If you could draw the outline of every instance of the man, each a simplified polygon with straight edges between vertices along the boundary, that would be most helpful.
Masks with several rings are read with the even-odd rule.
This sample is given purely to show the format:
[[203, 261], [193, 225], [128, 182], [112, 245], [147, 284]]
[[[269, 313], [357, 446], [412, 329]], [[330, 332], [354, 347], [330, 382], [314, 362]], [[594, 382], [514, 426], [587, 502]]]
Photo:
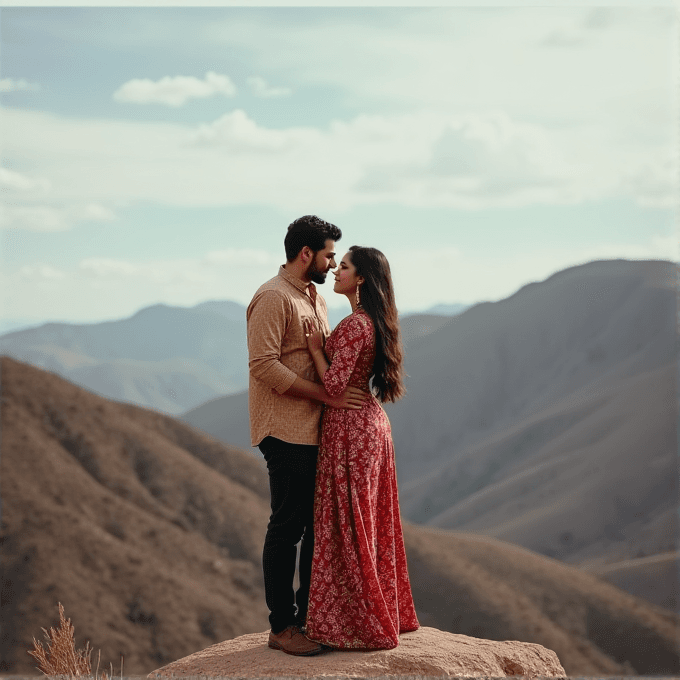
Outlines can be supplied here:
[[[309, 320], [327, 337], [330, 331], [325, 300], [317, 292], [314, 283], [323, 284], [329, 270], [336, 267], [334, 247], [342, 232], [337, 227], [309, 214], [296, 220], [289, 226], [284, 242], [287, 262], [279, 268], [278, 275], [263, 284], [256, 292], [246, 312], [249, 359], [249, 408], [252, 445], [259, 447], [266, 461], [269, 474], [272, 513], [268, 524], [263, 553], [263, 565], [266, 601], [270, 611], [270, 627], [269, 646], [294, 655], [314, 655], [324, 651], [323, 646], [306, 638], [303, 632], [307, 611], [313, 549], [313, 501], [321, 418], [324, 402], [336, 408], [359, 409], [368, 395], [351, 386], [339, 397], [332, 398], [326, 392], [318, 376], [307, 346], [304, 323]], [[299, 589], [294, 593], [293, 586], [298, 542], [300, 538]]]

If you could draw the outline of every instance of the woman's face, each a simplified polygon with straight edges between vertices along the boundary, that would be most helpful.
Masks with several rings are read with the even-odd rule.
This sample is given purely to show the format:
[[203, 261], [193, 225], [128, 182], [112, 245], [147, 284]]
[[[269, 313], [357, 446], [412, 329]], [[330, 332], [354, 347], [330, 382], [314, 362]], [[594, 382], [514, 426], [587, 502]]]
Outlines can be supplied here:
[[351, 261], [350, 253], [348, 252], [343, 257], [338, 267], [334, 273], [335, 280], [334, 291], [339, 294], [351, 295], [355, 294], [356, 286], [363, 282], [363, 278], [358, 276], [355, 268]]

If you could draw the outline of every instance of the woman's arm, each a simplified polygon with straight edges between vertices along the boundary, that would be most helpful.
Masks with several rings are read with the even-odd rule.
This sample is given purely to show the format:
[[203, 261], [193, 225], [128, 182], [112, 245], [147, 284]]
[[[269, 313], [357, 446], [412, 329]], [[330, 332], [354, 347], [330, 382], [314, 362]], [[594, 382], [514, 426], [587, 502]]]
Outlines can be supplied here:
[[369, 338], [371, 331], [366, 323], [356, 318], [351, 318], [335, 331], [340, 332], [339, 338], [340, 348], [334, 353], [332, 364], [329, 365], [323, 353], [321, 332], [306, 327], [305, 332], [307, 336], [309, 350], [327, 393], [333, 397], [341, 393], [347, 388], [352, 373], [365, 343]]
[[312, 357], [318, 374], [322, 381], [324, 376], [330, 365], [322, 349], [319, 349], [312, 352]]
[[[323, 384], [313, 383], [298, 377], [287, 393], [298, 397], [299, 387], [311, 385], [323, 396], [312, 397], [334, 408], [341, 409], [353, 409], [360, 408], [369, 395], [354, 387], [345, 384], [339, 389], [332, 390], [331, 395]], [[321, 331], [316, 330], [312, 322], [305, 321], [304, 329], [307, 336], [309, 350], [322, 381], [330, 367], [323, 349], [323, 335]], [[301, 397], [307, 394], [300, 394]]]
[[325, 355], [323, 348], [323, 335], [321, 331], [317, 329], [311, 322], [305, 319], [304, 326], [305, 333], [307, 337], [308, 347], [316, 368], [318, 374], [322, 381], [324, 376], [330, 365]]

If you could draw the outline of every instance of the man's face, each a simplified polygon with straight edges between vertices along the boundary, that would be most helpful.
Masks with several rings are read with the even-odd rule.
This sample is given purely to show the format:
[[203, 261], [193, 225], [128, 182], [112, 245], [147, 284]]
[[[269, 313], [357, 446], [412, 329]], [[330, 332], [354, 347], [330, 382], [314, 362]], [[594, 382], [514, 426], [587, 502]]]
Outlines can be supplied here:
[[317, 284], [324, 284], [329, 270], [336, 268], [334, 247], [335, 243], [332, 239], [327, 239], [323, 250], [319, 251], [311, 261], [306, 274], [311, 281]]

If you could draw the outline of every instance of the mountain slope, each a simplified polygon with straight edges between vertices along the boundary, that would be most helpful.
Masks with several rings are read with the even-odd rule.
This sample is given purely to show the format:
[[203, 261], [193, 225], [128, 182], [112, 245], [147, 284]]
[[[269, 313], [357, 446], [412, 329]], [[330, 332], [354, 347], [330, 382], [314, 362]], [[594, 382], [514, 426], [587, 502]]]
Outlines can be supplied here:
[[[175, 416], [221, 396], [234, 394], [247, 388], [248, 377], [245, 306], [231, 301], [212, 300], [187, 308], [159, 304], [141, 310], [130, 318], [93, 324], [48, 323], [34, 328], [13, 331], [0, 337], [0, 351], [14, 358], [57, 373], [77, 384], [104, 397], [155, 409]], [[450, 316], [414, 315], [404, 321], [404, 340], [429, 333], [449, 320]], [[329, 309], [329, 321], [332, 327], [351, 312], [349, 307]]]
[[[196, 428], [205, 432], [218, 439], [252, 451], [259, 456], [259, 451], [251, 448], [248, 406], [248, 392], [246, 390], [211, 399], [177, 417]], [[428, 314], [413, 314], [400, 319], [403, 344], [406, 349], [414, 341], [436, 331], [451, 322], [451, 317]]]
[[605, 554], [610, 561], [634, 557], [640, 550], [649, 555], [675, 549], [677, 538], [677, 446], [676, 368], [675, 364], [618, 381], [611, 377], [551, 407], [508, 430], [458, 454], [450, 463], [433, 471], [427, 479], [403, 489], [404, 514], [433, 526], [482, 533], [518, 544], [546, 555], [576, 563]]
[[58, 377], [2, 357], [2, 466], [3, 636], [0, 653], [4, 670], [27, 672], [34, 667], [26, 652], [32, 637], [55, 618], [57, 602], [62, 601], [77, 630], [116, 665], [124, 653], [126, 670], [138, 672], [226, 637], [262, 630], [268, 616], [262, 594], [261, 546], [268, 515], [268, 477], [263, 465], [249, 454], [214, 441], [167, 416], [98, 398]]
[[[35, 662], [26, 653], [42, 627], [57, 626], [57, 602], [61, 601], [75, 628], [78, 648], [88, 639], [95, 650], [101, 649], [103, 665], [118, 664], [123, 653], [125, 675], [141, 674], [221, 640], [268, 628], [259, 560], [269, 511], [267, 475], [262, 463], [243, 451], [221, 444], [175, 420], [147, 410], [104, 400], [53, 375], [5, 357], [0, 358], [2, 447], [1, 468], [3, 625], [0, 643], [0, 672], [35, 675]], [[543, 644], [555, 650], [569, 675], [673, 674], [679, 672], [675, 641], [680, 618], [631, 596], [589, 574], [494, 539], [407, 525], [405, 531], [408, 563], [417, 611], [424, 625], [492, 639], [518, 639]]]
[[[404, 334], [411, 333], [406, 354], [407, 396], [396, 404], [384, 405], [392, 423], [404, 516], [411, 521], [486, 533], [574, 563], [600, 558], [610, 562], [676, 549], [678, 477], [673, 473], [677, 448], [677, 380], [674, 369], [677, 356], [675, 264], [661, 261], [603, 261], [571, 268], [524, 288], [506, 300], [478, 305], [453, 318], [438, 317], [435, 328], [426, 315], [403, 319]], [[220, 439], [249, 446], [247, 392], [209, 402], [181, 418]], [[422, 324], [429, 332], [417, 333]]]
[[507, 428], [602, 379], [621, 379], [664, 366], [677, 358], [676, 291], [677, 266], [670, 262], [613, 260], [593, 262], [564, 270], [541, 282], [529, 284], [504, 301], [480, 304], [451, 319], [449, 324], [411, 344], [405, 360], [408, 394], [403, 400], [386, 408], [393, 426], [401, 479], [408, 482], [448, 461], [469, 446]]
[[54, 372], [104, 396], [158, 409], [173, 414], [182, 412], [218, 395], [243, 389], [247, 384], [247, 360], [245, 308], [237, 303], [223, 302], [207, 302], [192, 308], [172, 307], [160, 304], [141, 310], [130, 318], [94, 324], [77, 324], [49, 323], [36, 328], [17, 331], [3, 335], [0, 339], [0, 351], [14, 358]]

